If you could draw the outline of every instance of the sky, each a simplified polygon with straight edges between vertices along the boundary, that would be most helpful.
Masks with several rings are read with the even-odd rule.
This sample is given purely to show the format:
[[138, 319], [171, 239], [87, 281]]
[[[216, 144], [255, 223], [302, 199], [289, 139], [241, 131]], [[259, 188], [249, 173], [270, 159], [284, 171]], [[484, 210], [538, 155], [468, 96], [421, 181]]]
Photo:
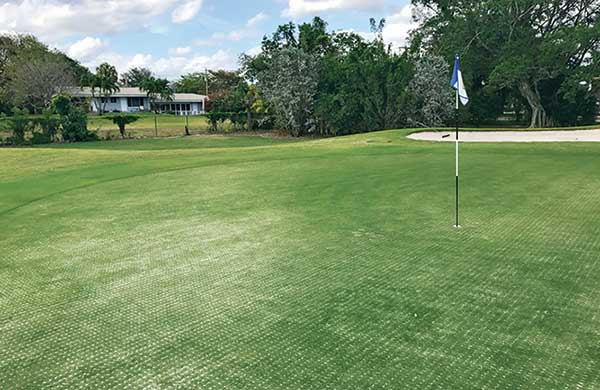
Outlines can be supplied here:
[[237, 69], [240, 53], [255, 54], [259, 53], [262, 36], [273, 32], [278, 25], [291, 21], [298, 23], [309, 21], [316, 15], [328, 21], [330, 30], [352, 31], [369, 36], [369, 17], [386, 18], [387, 22], [383, 38], [396, 47], [403, 46], [409, 29], [414, 28], [409, 0], [164, 0], [0, 0], [0, 33], [32, 33], [51, 47], [61, 50], [92, 69], [102, 62], [110, 62], [121, 73], [133, 67], [147, 67], [159, 76], [174, 80], [183, 74], [208, 69]]

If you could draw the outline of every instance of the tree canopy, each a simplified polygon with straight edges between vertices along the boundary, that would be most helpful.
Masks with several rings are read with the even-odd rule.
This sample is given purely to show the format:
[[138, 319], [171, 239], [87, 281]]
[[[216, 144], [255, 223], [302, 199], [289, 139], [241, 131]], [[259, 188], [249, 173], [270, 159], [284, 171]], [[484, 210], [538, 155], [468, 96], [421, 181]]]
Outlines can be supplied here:
[[120, 82], [121, 86], [128, 87], [140, 87], [145, 80], [154, 76], [153, 72], [147, 68], [141, 67], [135, 67], [125, 72], [121, 75]]
[[158, 107], [156, 107], [156, 102], [159, 98], [165, 101], [170, 101], [173, 97], [173, 91], [170, 86], [168, 80], [166, 79], [157, 78], [152, 76], [144, 80], [140, 86], [141, 90], [147, 93], [152, 107], [150, 107], [158, 113]]
[[[425, 52], [441, 54], [450, 61], [455, 53], [461, 53], [468, 85], [481, 100], [486, 98], [486, 89], [506, 97], [515, 96], [529, 107], [530, 123], [531, 127], [541, 127], [557, 124], [574, 124], [587, 115], [594, 102], [589, 93], [579, 85], [583, 81], [592, 82], [591, 78], [599, 73], [598, 63], [600, 46], [600, 1], [596, 0], [436, 0], [413, 0], [422, 27], [413, 35], [413, 43], [420, 45]], [[497, 109], [502, 110], [503, 105], [499, 105]]]
[[[298, 25], [290, 23], [279, 26], [271, 36], [263, 38], [261, 55], [242, 58], [244, 72], [250, 81], [257, 82], [259, 93], [264, 96], [267, 104], [276, 107], [274, 114], [278, 122], [303, 124], [294, 131], [311, 132], [323, 134], [343, 134], [389, 128], [400, 127], [406, 123], [406, 104], [409, 91], [407, 87], [413, 70], [407, 54], [395, 52], [383, 42], [380, 35], [372, 41], [367, 41], [357, 34], [329, 32], [325, 21], [316, 17], [312, 22]], [[296, 102], [283, 110], [285, 99]]]
[[11, 113], [13, 105], [25, 108], [32, 112], [40, 112], [49, 106], [52, 96], [78, 84], [81, 77], [90, 73], [89, 71], [78, 63], [59, 51], [52, 50], [32, 36], [28, 35], [0, 35], [0, 112]]

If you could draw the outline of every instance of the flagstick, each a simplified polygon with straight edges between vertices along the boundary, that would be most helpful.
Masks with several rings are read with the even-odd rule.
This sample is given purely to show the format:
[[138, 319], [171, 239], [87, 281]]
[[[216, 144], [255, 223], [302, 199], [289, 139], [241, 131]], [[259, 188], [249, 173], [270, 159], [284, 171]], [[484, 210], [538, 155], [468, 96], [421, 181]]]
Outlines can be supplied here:
[[456, 118], [455, 122], [456, 126], [456, 143], [455, 141], [456, 149], [456, 222], [453, 228], [460, 228], [459, 221], [459, 128], [458, 124], [459, 116], [459, 92], [457, 88], [456, 93]]

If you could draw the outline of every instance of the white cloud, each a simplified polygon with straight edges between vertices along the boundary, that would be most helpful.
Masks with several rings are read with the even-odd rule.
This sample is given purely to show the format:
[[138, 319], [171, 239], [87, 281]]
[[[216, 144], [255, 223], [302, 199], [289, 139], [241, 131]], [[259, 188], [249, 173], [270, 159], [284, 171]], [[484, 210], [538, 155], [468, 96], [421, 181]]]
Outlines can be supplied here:
[[202, 4], [201, 0], [90, 0], [69, 1], [65, 0], [16, 0], [12, 1], [0, 0], [0, 26], [5, 31], [34, 34], [45, 40], [51, 40], [76, 35], [81, 36], [118, 33], [122, 31], [148, 29], [149, 25], [158, 28], [156, 18], [171, 10], [174, 6], [178, 6], [173, 13], [178, 21], [188, 18], [198, 12]]
[[386, 25], [383, 31], [383, 36], [385, 41], [397, 47], [404, 46], [406, 45], [409, 32], [417, 27], [417, 23], [413, 21], [412, 14], [412, 8], [409, 4], [403, 7], [396, 13], [386, 18]]
[[261, 12], [256, 15], [248, 20], [246, 26], [250, 28], [254, 27], [262, 22], [266, 20], [268, 20], [269, 16], [265, 13]]
[[261, 53], [262, 51], [262, 50], [261, 46], [256, 46], [246, 51], [245, 54], [251, 56], [255, 56]]
[[206, 68], [213, 69], [220, 69], [233, 70], [237, 68], [237, 56], [233, 55], [229, 51], [219, 50], [211, 55], [197, 55], [189, 57], [173, 57], [161, 58], [149, 65], [150, 69], [159, 75], [173, 80], [183, 74], [194, 72], [204, 71]]
[[173, 48], [169, 49], [169, 53], [170, 55], [179, 56], [185, 55], [190, 53], [191, 51], [191, 47], [187, 46], [188, 47], [181, 47]]
[[255, 27], [263, 21], [268, 19], [268, 15], [262, 12], [261, 12], [248, 20], [245, 27], [240, 29], [227, 32], [219, 32], [213, 33], [209, 39], [201, 39], [194, 42], [195, 46], [203, 46], [207, 47], [214, 46], [221, 42], [228, 41], [232, 41], [236, 42], [247, 39], [257, 38], [261, 36], [261, 32]]
[[294, 18], [309, 15], [315, 15], [325, 11], [344, 10], [356, 9], [369, 10], [382, 8], [384, 4], [384, 0], [288, 0], [288, 6], [282, 13], [282, 17], [290, 17]]
[[203, 0], [188, 0], [176, 7], [171, 14], [173, 23], [182, 23], [187, 22], [193, 19], [198, 13], [202, 7]]
[[99, 38], [90, 37], [86, 37], [68, 46], [66, 50], [66, 54], [75, 59], [82, 62], [86, 62], [91, 58], [95, 56], [102, 50], [106, 47], [106, 42], [105, 42]]
[[220, 32], [215, 33], [211, 36], [211, 40], [216, 42], [229, 41], [240, 41], [244, 39], [250, 38], [255, 36], [256, 32], [250, 30], [244, 29], [239, 30], [235, 30], [228, 33]]
[[132, 55], [121, 54], [116, 52], [110, 51], [101, 53], [85, 62], [83, 64], [93, 70], [102, 62], [107, 62], [115, 66], [117, 70], [120, 74], [134, 67], [147, 67], [160, 77], [164, 77], [173, 80], [186, 73], [202, 71], [206, 68], [213, 69], [223, 69], [232, 70], [237, 68], [238, 57], [225, 50], [219, 50], [211, 55], [173, 55], [165, 57], [155, 58], [151, 54], [139, 53]]
[[[411, 5], [406, 5], [391, 15], [386, 16], [386, 24], [383, 31], [383, 37], [385, 42], [392, 45], [395, 48], [403, 47], [408, 44], [407, 40], [409, 36], [410, 31], [418, 27], [417, 23], [413, 21], [412, 14], [412, 9]], [[376, 34], [371, 32], [357, 31], [350, 29], [340, 29], [335, 32], [341, 33], [345, 32], [352, 33], [356, 33], [366, 40], [371, 40], [376, 38]]]

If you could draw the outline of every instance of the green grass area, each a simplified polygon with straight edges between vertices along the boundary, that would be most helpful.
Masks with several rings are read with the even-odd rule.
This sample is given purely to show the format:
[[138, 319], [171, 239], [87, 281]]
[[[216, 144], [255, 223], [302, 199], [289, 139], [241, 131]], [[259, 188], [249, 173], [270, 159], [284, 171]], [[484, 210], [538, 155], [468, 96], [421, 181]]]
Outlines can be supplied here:
[[[167, 137], [180, 136], [185, 134], [186, 117], [164, 114], [157, 115], [158, 133], [155, 128], [154, 114], [148, 113], [136, 113], [139, 119], [135, 122], [126, 126], [126, 133], [129, 138], [155, 137], [157, 133], [159, 137]], [[112, 122], [113, 113], [108, 113], [102, 116], [94, 115], [88, 115], [88, 128], [98, 134], [101, 139], [120, 139], [120, 133], [117, 125]], [[504, 126], [461, 127], [461, 131], [512, 131], [519, 130], [536, 131], [559, 130], [579, 130], [598, 129], [600, 124], [584, 126], [534, 129], [516, 127], [508, 124]], [[188, 116], [188, 124], [190, 133], [194, 135], [206, 134], [210, 132], [210, 125], [204, 116]], [[10, 122], [8, 117], [2, 117], [0, 121], [0, 140], [10, 137]], [[220, 125], [220, 132], [231, 132], [235, 130], [233, 125], [228, 121]], [[430, 129], [422, 129], [416, 131], [430, 131]], [[439, 131], [448, 131], [446, 127]], [[40, 116], [31, 115], [32, 119]]]
[[[186, 117], [165, 114], [161, 114], [157, 116], [159, 136], [164, 136], [183, 135], [186, 122]], [[98, 132], [101, 138], [105, 138], [110, 135], [114, 138], [119, 137], [119, 132], [118, 127], [112, 122], [111, 117], [115, 114], [106, 114], [102, 116], [94, 115], [90, 115], [88, 121], [88, 129]], [[140, 118], [137, 121], [126, 126], [126, 132], [134, 137], [151, 136], [155, 136], [155, 125], [154, 120], [155, 116], [152, 114], [134, 114]], [[188, 121], [190, 132], [196, 134], [208, 132], [210, 127], [206, 118], [202, 116], [189, 116]], [[228, 124], [224, 127], [229, 130], [232, 126]]]
[[74, 388], [331, 389], [395, 388], [418, 389], [549, 389], [600, 388], [600, 144], [466, 144], [462, 146], [463, 229], [453, 230], [454, 144], [409, 141], [404, 129], [331, 139], [294, 142], [243, 137], [209, 137], [96, 143], [86, 147], [20, 148], [0, 149], [0, 207], [2, 251], [0, 262], [0, 382], [3, 388]]
[[[113, 113], [109, 113], [101, 116], [92, 114], [88, 115], [88, 129], [97, 132], [101, 139], [112, 138], [120, 138], [120, 133], [117, 125], [112, 122]], [[185, 135], [186, 118], [183, 116], [164, 114], [157, 115], [158, 132], [158, 136], [162, 137], [173, 136]], [[130, 114], [140, 117], [137, 121], [126, 126], [126, 132], [129, 137], [153, 137], [156, 135], [154, 119], [154, 114], [142, 113]], [[210, 131], [210, 125], [204, 116], [188, 116], [187, 123], [191, 134], [204, 134]], [[10, 137], [10, 120], [7, 116], [0, 119], [0, 139]], [[233, 125], [229, 122], [220, 125], [220, 130], [225, 132], [234, 130]], [[40, 116], [31, 115], [32, 119]]]

